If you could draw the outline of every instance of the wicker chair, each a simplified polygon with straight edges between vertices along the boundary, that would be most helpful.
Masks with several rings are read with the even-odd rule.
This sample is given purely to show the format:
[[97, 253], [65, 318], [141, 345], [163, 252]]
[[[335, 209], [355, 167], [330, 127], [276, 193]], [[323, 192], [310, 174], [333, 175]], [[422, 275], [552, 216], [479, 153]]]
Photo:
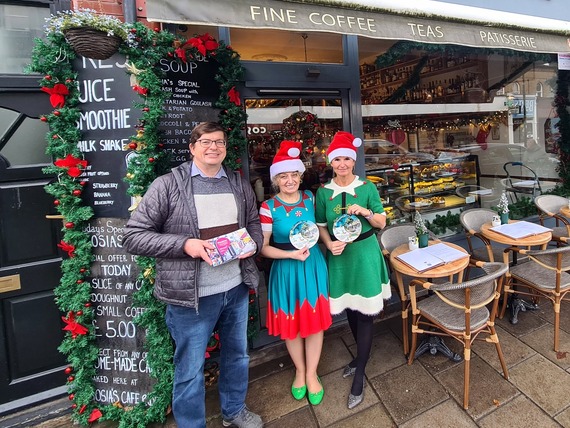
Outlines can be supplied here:
[[539, 219], [541, 224], [544, 225], [544, 220], [549, 217], [555, 219], [555, 227], [552, 228], [552, 239], [559, 244], [566, 241], [564, 238], [570, 238], [570, 221], [565, 217], [559, 214], [560, 208], [568, 206], [569, 200], [561, 196], [553, 195], [548, 195], [540, 195], [535, 198], [534, 202], [540, 213]]
[[[407, 355], [409, 350], [408, 331], [408, 311], [410, 306], [409, 301], [409, 289], [408, 285], [413, 278], [408, 276], [403, 276], [403, 288], [400, 289], [394, 272], [390, 265], [390, 254], [393, 250], [401, 245], [409, 243], [408, 237], [416, 235], [415, 226], [411, 223], [401, 223], [388, 226], [381, 230], [377, 236], [382, 252], [386, 260], [386, 263], [390, 270], [390, 279], [392, 284], [397, 288], [401, 302], [402, 314], [402, 337], [404, 354]], [[436, 236], [430, 231], [430, 239], [436, 239]]]
[[[475, 261], [492, 262], [500, 262], [504, 261], [504, 248], [494, 245], [480, 233], [482, 225], [492, 221], [493, 216], [498, 213], [490, 209], [482, 208], [474, 208], [463, 211], [460, 215], [460, 222], [465, 230], [469, 253], [471, 254], [471, 260]], [[476, 238], [485, 246], [481, 247], [476, 247], [474, 238]], [[469, 266], [466, 270], [466, 277], [469, 278]]]
[[[412, 341], [408, 364], [412, 365], [417, 344], [417, 335], [423, 333], [433, 335], [450, 337], [462, 343], [464, 350], [464, 394], [463, 407], [467, 410], [469, 402], [470, 359], [472, 343], [477, 339], [494, 343], [502, 367], [504, 379], [508, 379], [508, 372], [495, 328], [494, 323], [498, 308], [501, 287], [504, 276], [508, 269], [506, 264], [497, 262], [493, 263], [476, 262], [476, 265], [485, 271], [485, 275], [477, 278], [460, 283], [453, 283], [435, 284], [418, 280], [413, 280], [410, 285], [410, 292], [412, 311]], [[418, 301], [416, 288], [432, 290], [435, 294], [429, 297]], [[479, 338], [483, 334], [486, 338]], [[488, 305], [492, 302], [489, 309]]]
[[542, 250], [533, 250], [512, 248], [512, 250], [527, 255], [529, 259], [528, 263], [518, 264], [510, 268], [505, 285], [503, 303], [499, 317], [503, 318], [506, 308], [509, 294], [513, 294], [530, 296], [536, 300], [537, 296], [547, 298], [553, 304], [554, 312], [554, 351], [559, 352], [559, 334], [561, 302], [570, 300], [565, 297], [570, 290], [570, 276], [567, 272], [570, 268], [570, 246], [561, 247]]

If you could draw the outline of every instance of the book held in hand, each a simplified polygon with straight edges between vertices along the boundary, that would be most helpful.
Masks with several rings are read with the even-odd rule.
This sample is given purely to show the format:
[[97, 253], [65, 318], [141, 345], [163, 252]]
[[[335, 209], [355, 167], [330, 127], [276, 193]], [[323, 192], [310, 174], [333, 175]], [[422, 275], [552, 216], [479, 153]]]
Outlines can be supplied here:
[[208, 250], [208, 254], [213, 263], [213, 266], [217, 266], [236, 259], [243, 254], [245, 254], [256, 250], [257, 246], [245, 228], [242, 228], [237, 230], [208, 240], [214, 247], [214, 250]]

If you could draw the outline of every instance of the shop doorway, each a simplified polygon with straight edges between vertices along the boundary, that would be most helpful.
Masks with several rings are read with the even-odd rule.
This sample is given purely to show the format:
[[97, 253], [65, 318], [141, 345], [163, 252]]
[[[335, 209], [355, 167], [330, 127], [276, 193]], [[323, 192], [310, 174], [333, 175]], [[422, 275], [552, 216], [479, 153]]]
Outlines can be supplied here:
[[51, 163], [51, 159], [45, 154], [45, 139], [47, 125], [39, 119], [40, 112], [51, 111], [46, 96], [35, 90], [13, 90], [3, 91], [0, 87], [0, 414], [28, 404], [65, 392], [65, 356], [57, 350], [63, 338], [61, 315], [55, 304], [53, 291], [59, 283], [61, 258], [57, 245], [60, 241], [61, 220], [48, 220], [46, 215], [55, 213], [53, 198], [45, 192], [44, 187], [51, 179], [42, 173], [42, 168]]
[[[325, 152], [334, 134], [340, 130], [348, 130], [347, 97], [342, 95], [341, 91], [329, 91], [331, 94], [317, 93], [298, 93], [282, 90], [279, 92], [291, 92], [286, 96], [270, 95], [246, 99], [248, 151], [248, 168], [249, 178], [259, 204], [273, 195], [269, 173], [269, 168], [278, 147], [283, 140], [301, 141], [303, 148], [301, 156], [306, 168], [300, 188], [311, 190], [314, 194], [320, 186], [331, 178], [332, 171], [325, 161]], [[272, 262], [260, 257], [258, 265], [261, 275], [259, 291], [259, 310], [260, 332], [253, 342], [254, 349], [280, 339], [268, 336], [265, 326], [267, 306], [267, 282]], [[257, 92], [263, 94], [263, 89]]]

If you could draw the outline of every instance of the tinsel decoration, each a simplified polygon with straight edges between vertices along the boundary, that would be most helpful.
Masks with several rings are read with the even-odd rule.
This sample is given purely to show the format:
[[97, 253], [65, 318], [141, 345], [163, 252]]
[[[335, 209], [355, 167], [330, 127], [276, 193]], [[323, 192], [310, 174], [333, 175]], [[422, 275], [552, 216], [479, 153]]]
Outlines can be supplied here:
[[283, 120], [282, 132], [285, 139], [301, 142], [304, 150], [307, 155], [312, 156], [315, 146], [319, 146], [322, 141], [322, 133], [320, 124], [316, 114], [306, 111], [301, 110]]
[[[46, 153], [56, 161], [43, 172], [57, 178], [45, 188], [54, 198], [54, 205], [63, 219], [62, 232], [64, 237], [58, 245], [66, 256], [61, 265], [62, 275], [59, 286], [55, 290], [56, 302], [64, 317], [66, 335], [58, 350], [67, 356], [68, 365], [65, 371], [74, 422], [85, 426], [92, 422], [119, 421], [119, 428], [143, 427], [156, 422], [164, 422], [170, 406], [173, 376], [173, 345], [165, 323], [165, 306], [152, 296], [155, 260], [151, 258], [139, 257], [141, 289], [133, 295], [134, 304], [145, 308], [144, 313], [134, 319], [135, 324], [146, 330], [147, 363], [156, 382], [146, 401], [129, 408], [116, 405], [99, 406], [94, 400], [95, 389], [93, 382], [98, 355], [93, 324], [94, 314], [90, 301], [91, 285], [86, 279], [89, 275], [93, 257], [89, 234], [84, 232], [86, 224], [93, 216], [93, 209], [84, 203], [81, 196], [86, 182], [81, 180], [80, 174], [87, 166], [77, 145], [81, 137], [77, 124], [80, 115], [79, 92], [72, 63], [76, 55], [61, 33], [49, 32], [45, 39], [36, 39], [31, 61], [27, 71], [41, 73], [40, 88], [49, 95], [54, 111], [40, 118], [49, 125]], [[167, 31], [153, 31], [140, 23], [124, 24], [129, 34], [130, 43], [121, 45], [120, 52], [128, 57], [127, 72], [132, 75], [133, 88], [140, 96], [140, 102], [135, 104], [143, 113], [135, 135], [131, 137], [128, 148], [138, 154], [130, 164], [125, 178], [129, 185], [128, 193], [139, 200], [154, 179], [167, 171], [169, 162], [160, 142], [158, 128], [167, 94], [161, 90], [162, 73], [158, 65], [161, 59], [175, 56], [175, 43], [186, 44]], [[205, 48], [206, 59], [220, 63], [219, 73], [215, 78], [221, 89], [221, 96], [214, 106], [221, 110], [219, 121], [227, 131], [230, 144], [225, 164], [234, 170], [241, 166], [240, 155], [245, 151], [246, 141], [243, 133], [246, 115], [235, 87], [243, 80], [243, 70], [237, 52], [211, 38], [198, 36], [201, 41], [193, 40], [184, 51], [188, 58], [192, 58]]]

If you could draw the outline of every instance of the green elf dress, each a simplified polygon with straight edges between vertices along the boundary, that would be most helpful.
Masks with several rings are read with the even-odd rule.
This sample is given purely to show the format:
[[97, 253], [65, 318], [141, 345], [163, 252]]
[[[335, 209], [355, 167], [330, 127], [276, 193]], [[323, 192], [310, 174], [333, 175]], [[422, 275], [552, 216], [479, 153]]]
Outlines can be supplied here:
[[[335, 256], [327, 250], [327, 258], [329, 273], [330, 295], [330, 308], [333, 315], [338, 314], [348, 308], [366, 315], [375, 315], [381, 312], [384, 306], [384, 300], [391, 298], [391, 290], [388, 270], [374, 230], [368, 221], [363, 216], [358, 216], [362, 224], [362, 230], [360, 236], [351, 243], [347, 244], [341, 255]], [[336, 239], [333, 233], [333, 224], [336, 218], [345, 213], [347, 209], [352, 203], [371, 210], [376, 214], [385, 213], [376, 187], [372, 182], [361, 180], [357, 175], [350, 185], [343, 187], [339, 186], [332, 180], [317, 190], [316, 199], [316, 221], [318, 226], [326, 227], [332, 239]]]

